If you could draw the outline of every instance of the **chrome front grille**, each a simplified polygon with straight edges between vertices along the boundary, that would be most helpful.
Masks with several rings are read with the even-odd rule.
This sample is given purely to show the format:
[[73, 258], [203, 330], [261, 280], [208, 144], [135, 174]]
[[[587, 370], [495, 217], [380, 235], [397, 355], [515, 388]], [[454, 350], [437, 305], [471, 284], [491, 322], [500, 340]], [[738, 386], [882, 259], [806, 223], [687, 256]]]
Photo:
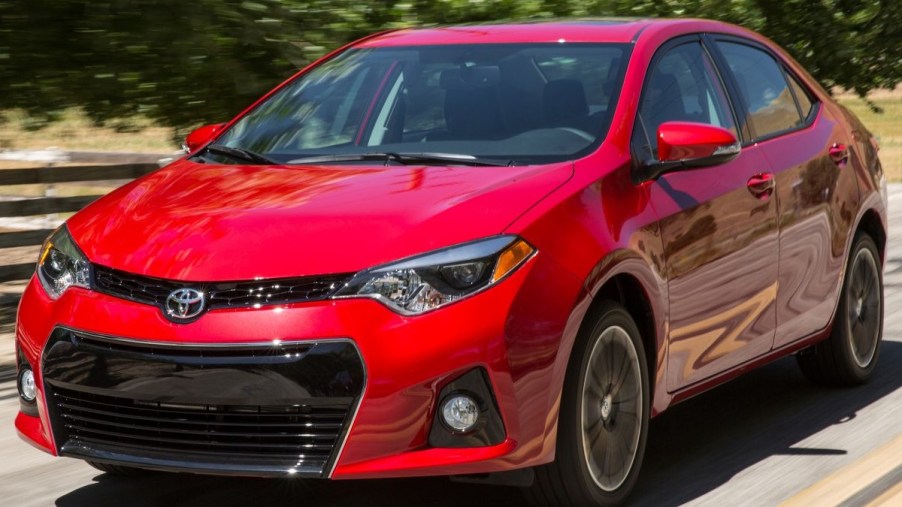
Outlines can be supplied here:
[[177, 289], [189, 287], [201, 290], [206, 296], [206, 309], [251, 307], [322, 300], [329, 297], [350, 280], [352, 274], [343, 274], [249, 281], [223, 282], [196, 282], [174, 281], [134, 274], [98, 265], [93, 265], [93, 285], [98, 292], [146, 304], [162, 307], [170, 294]]

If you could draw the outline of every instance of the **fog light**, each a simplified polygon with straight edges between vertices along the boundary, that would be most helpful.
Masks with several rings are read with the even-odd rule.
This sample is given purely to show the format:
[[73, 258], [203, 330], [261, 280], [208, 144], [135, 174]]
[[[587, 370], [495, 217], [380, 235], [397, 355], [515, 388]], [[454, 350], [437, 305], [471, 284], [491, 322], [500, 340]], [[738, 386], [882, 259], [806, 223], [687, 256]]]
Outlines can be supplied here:
[[34, 401], [36, 397], [36, 390], [34, 378], [34, 375], [31, 369], [25, 368], [21, 373], [19, 377], [19, 392], [21, 397], [28, 402]]
[[448, 427], [454, 431], [459, 432], [466, 432], [472, 430], [475, 426], [479, 418], [479, 408], [477, 402], [470, 396], [463, 394], [455, 394], [448, 398], [444, 403], [442, 409], [443, 420]]

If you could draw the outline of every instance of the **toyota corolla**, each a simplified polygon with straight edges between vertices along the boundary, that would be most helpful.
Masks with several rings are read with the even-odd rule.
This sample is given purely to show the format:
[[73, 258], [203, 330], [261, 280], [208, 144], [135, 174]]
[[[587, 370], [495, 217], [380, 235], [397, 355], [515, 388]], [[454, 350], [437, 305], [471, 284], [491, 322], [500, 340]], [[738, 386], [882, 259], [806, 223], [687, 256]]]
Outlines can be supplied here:
[[185, 157], [116, 190], [67, 220], [46, 242], [18, 310], [16, 341], [21, 409], [14, 424], [24, 439], [50, 454], [78, 458], [113, 474], [147, 469], [233, 475], [342, 479], [448, 475], [523, 486], [539, 505], [606, 505], [621, 502], [634, 487], [643, 459], [649, 420], [674, 404], [770, 361], [794, 353], [804, 374], [814, 381], [842, 386], [866, 382], [878, 361], [883, 319], [882, 271], [886, 238], [886, 190], [874, 137], [783, 50], [755, 33], [732, 25], [698, 20], [590, 20], [399, 30], [361, 39], [300, 71], [228, 123], [202, 127], [187, 137]]

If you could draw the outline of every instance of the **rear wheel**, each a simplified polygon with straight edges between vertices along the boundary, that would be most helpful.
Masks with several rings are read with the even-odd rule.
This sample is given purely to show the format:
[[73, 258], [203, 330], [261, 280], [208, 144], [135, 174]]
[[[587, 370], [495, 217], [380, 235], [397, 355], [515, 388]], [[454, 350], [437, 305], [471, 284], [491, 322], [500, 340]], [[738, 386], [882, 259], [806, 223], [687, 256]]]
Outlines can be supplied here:
[[559, 424], [559, 430], [555, 462], [536, 469], [536, 479], [528, 494], [534, 504], [552, 506], [595, 506], [616, 505], [624, 501], [634, 487], [643, 458], [648, 428], [649, 402], [649, 385], [645, 354], [637, 326], [625, 309], [618, 304], [606, 302], [594, 314], [594, 324], [576, 340], [565, 382]]
[[855, 239], [847, 265], [844, 284], [829, 338], [798, 354], [798, 363], [805, 376], [814, 382], [833, 385], [858, 385], [870, 379], [878, 358], [883, 326], [883, 283], [878, 250], [872, 238], [866, 234], [858, 234]]

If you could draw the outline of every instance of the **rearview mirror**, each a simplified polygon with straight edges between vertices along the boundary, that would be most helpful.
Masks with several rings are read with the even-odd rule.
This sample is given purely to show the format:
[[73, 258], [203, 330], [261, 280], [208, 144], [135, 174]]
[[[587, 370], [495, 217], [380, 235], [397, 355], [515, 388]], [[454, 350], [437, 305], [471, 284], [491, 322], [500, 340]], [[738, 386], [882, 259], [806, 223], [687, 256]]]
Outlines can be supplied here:
[[440, 76], [440, 84], [443, 89], [464, 89], [496, 86], [500, 80], [501, 72], [499, 66], [480, 65], [476, 66], [443, 70]]
[[725, 163], [737, 157], [741, 151], [741, 146], [731, 131], [712, 125], [699, 123], [674, 121], [661, 124], [657, 133], [658, 156], [657, 160], [646, 162], [640, 168], [641, 176], [640, 181], [653, 180], [666, 173], [680, 170], [713, 166]]
[[224, 125], [224, 123], [202, 126], [194, 130], [187, 136], [183, 147], [186, 153], [192, 153], [207, 143], [216, 136]]

